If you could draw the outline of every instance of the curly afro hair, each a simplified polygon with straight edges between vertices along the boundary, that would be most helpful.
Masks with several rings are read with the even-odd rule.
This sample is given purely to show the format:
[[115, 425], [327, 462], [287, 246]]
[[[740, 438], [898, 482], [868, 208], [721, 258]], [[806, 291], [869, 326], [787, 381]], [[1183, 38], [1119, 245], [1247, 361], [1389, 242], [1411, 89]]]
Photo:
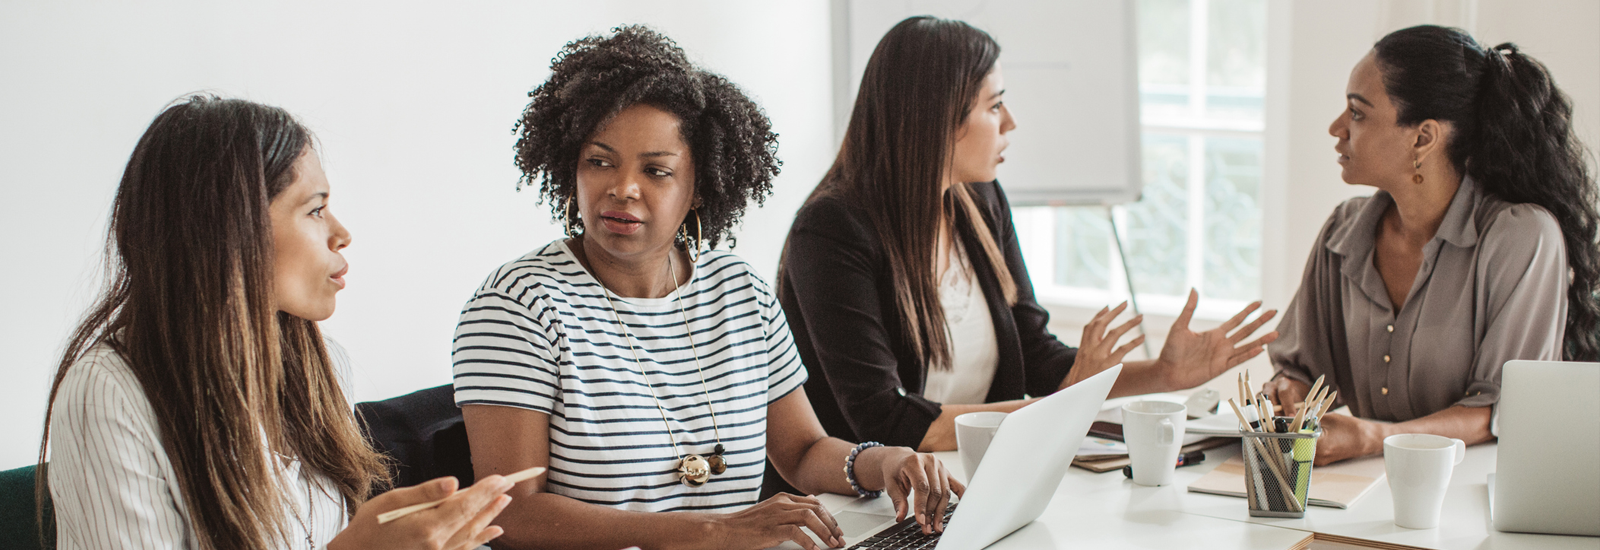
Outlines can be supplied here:
[[516, 163], [522, 174], [517, 187], [539, 180], [541, 201], [548, 203], [556, 220], [569, 227], [582, 227], [580, 215], [562, 209], [576, 190], [576, 173], [581, 147], [603, 123], [630, 106], [647, 103], [679, 117], [682, 138], [691, 151], [696, 177], [694, 184], [705, 244], [714, 249], [723, 238], [733, 242], [732, 230], [753, 198], [759, 206], [771, 193], [773, 177], [780, 172], [781, 162], [776, 156], [777, 138], [763, 110], [724, 77], [696, 68], [673, 40], [645, 26], [615, 27], [609, 37], [593, 35], [568, 43], [552, 61], [550, 79], [528, 94], [532, 98], [513, 130], [518, 134]]

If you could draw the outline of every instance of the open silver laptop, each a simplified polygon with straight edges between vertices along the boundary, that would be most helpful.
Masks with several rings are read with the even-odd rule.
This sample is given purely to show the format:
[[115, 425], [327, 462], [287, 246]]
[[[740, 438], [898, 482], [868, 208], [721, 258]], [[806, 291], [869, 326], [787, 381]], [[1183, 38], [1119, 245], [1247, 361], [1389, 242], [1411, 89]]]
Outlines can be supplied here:
[[[1120, 364], [1008, 415], [996, 433], [956, 510], [947, 521], [942, 535], [922, 536], [911, 518], [897, 524], [883, 499], [861, 503], [868, 507], [877, 506], [890, 515], [876, 514], [853, 507], [834, 514], [845, 534], [848, 548], [936, 548], [940, 550], [980, 550], [1036, 519], [1046, 508], [1122, 368]], [[799, 547], [791, 542], [779, 548]]]
[[1503, 368], [1498, 414], [1497, 472], [1489, 476], [1492, 524], [1498, 531], [1600, 536], [1600, 363], [1537, 361], [1509, 361]]

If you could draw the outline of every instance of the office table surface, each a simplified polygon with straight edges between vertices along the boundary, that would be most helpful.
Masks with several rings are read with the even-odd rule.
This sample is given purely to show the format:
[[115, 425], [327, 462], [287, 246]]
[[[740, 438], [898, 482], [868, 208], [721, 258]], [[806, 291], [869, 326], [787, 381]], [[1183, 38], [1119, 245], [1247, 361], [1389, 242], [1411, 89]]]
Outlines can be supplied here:
[[[1395, 526], [1389, 485], [1383, 480], [1346, 510], [1312, 506], [1303, 519], [1250, 518], [1245, 499], [1187, 492], [1187, 486], [1240, 451], [1237, 444], [1207, 451], [1205, 463], [1178, 469], [1174, 485], [1152, 488], [1135, 485], [1119, 471], [1096, 474], [1079, 468], [1070, 468], [1048, 507], [1038, 519], [990, 547], [995, 550], [1034, 548], [1175, 548], [1288, 549], [1315, 532], [1425, 548], [1448, 549], [1600, 549], [1600, 538], [1506, 533], [1493, 530], [1488, 511], [1487, 475], [1495, 470], [1495, 444], [1469, 447], [1467, 455], [1452, 475], [1438, 529], [1411, 530]], [[822, 499], [830, 510], [872, 511], [893, 514], [886, 497], [859, 499], [827, 494]], [[959, 454], [952, 452], [936, 453], [958, 479], [965, 477]], [[1381, 456], [1362, 460], [1382, 461]]]

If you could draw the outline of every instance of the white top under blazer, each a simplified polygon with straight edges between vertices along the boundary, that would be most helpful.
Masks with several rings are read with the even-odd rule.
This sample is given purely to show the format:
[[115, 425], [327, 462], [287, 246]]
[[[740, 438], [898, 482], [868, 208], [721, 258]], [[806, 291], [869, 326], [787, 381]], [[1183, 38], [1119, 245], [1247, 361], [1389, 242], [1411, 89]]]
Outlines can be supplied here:
[[[124, 359], [104, 343], [94, 346], [70, 368], [55, 399], [51, 422], [48, 482], [54, 505], [58, 548], [65, 550], [88, 549], [189, 549], [198, 547], [175, 472], [162, 444], [154, 410]], [[309, 525], [314, 549], [323, 547], [348, 524], [345, 509], [336, 487], [320, 473], [304, 477], [298, 461], [291, 461], [279, 479], [288, 492], [284, 497], [288, 549], [305, 548]], [[348, 361], [343, 349], [329, 339], [328, 347], [343, 388], [348, 378]]]
[[952, 248], [950, 262], [939, 282], [939, 291], [951, 348], [951, 368], [946, 370], [928, 368], [923, 396], [929, 400], [944, 404], [985, 404], [999, 361], [998, 344], [992, 317], [981, 286], [976, 278], [974, 268], [958, 239]]

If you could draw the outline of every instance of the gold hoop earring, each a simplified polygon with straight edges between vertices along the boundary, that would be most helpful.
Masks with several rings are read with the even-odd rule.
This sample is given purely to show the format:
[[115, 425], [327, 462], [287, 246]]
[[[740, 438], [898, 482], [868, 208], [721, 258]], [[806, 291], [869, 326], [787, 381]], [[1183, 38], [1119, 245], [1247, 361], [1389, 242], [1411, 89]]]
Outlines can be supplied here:
[[575, 193], [569, 196], [565, 202], [563, 209], [563, 224], [565, 233], [569, 237], [575, 238], [582, 235], [582, 227], [581, 222], [575, 222], [572, 213], [572, 203], [575, 202]]
[[694, 211], [696, 222], [696, 235], [695, 246], [694, 248], [696, 253], [692, 255], [692, 259], [697, 262], [700, 254], [700, 248], [703, 242], [703, 228], [700, 216], [697, 208]]
[[680, 225], [679, 230], [676, 235], [676, 239], [684, 248], [692, 261], [697, 263], [700, 253], [700, 246], [703, 241], [700, 231], [700, 224], [698, 212], [694, 211], [697, 224], [697, 230], [695, 238], [691, 241], [687, 233], [687, 216], [684, 223]]

